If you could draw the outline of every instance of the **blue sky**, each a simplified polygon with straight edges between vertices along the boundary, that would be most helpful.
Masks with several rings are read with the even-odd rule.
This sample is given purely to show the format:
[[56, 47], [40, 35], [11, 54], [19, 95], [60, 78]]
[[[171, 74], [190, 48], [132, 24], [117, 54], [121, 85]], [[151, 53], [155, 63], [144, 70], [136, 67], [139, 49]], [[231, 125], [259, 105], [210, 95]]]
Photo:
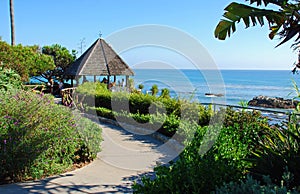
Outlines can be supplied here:
[[[32, 45], [36, 44], [41, 46], [50, 45], [57, 43], [68, 48], [69, 50], [74, 49], [79, 51], [80, 40], [85, 38], [85, 50], [99, 37], [99, 32], [101, 31], [103, 39], [116, 31], [133, 26], [149, 24], [153, 24], [164, 25], [176, 28], [189, 34], [198, 40], [208, 51], [217, 65], [221, 69], [292, 69], [293, 65], [297, 58], [297, 53], [290, 49], [291, 42], [275, 49], [280, 40], [268, 40], [268, 27], [256, 27], [245, 30], [244, 24], [239, 24], [237, 31], [233, 36], [225, 41], [220, 41], [214, 38], [214, 30], [222, 15], [226, 6], [233, 1], [223, 0], [202, 1], [196, 0], [179, 1], [175, 0], [153, 0], [149, 1], [143, 0], [14, 0], [15, 10], [16, 42], [25, 45]], [[9, 9], [8, 0], [2, 0], [0, 3], [0, 35], [4, 41], [10, 43]], [[131, 59], [123, 55], [124, 60], [130, 65]], [[180, 64], [178, 68], [185, 68], [185, 64]], [[235, 1], [243, 3], [246, 1]]]

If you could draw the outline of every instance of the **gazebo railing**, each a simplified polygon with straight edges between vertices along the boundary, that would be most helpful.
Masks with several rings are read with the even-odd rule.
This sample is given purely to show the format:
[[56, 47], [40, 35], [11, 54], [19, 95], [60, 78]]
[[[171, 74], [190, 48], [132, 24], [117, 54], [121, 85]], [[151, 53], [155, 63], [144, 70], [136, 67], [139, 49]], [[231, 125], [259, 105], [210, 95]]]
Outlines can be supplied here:
[[75, 92], [76, 88], [77, 87], [74, 87], [70, 88], [66, 88], [61, 90], [62, 102], [63, 105], [68, 106], [72, 106], [74, 104], [73, 93]]
[[32, 91], [37, 92], [44, 92], [46, 90], [45, 85], [24, 85], [24, 87], [25, 87]]

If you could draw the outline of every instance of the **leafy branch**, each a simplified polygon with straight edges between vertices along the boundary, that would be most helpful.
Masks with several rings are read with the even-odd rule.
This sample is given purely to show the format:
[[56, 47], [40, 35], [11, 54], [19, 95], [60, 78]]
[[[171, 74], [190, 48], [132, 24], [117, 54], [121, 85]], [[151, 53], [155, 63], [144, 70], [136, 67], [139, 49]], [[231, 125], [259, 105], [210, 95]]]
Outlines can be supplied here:
[[298, 34], [297, 38], [292, 46], [292, 47], [296, 47], [300, 42], [300, 15], [298, 11], [300, 10], [300, 5], [299, 1], [293, 1], [294, 5], [287, 0], [246, 0], [251, 2], [250, 4], [256, 3], [256, 6], [267, 6], [271, 4], [278, 6], [278, 10], [256, 8], [252, 6], [236, 3], [234, 2], [228, 5], [225, 9], [224, 17], [218, 24], [215, 30], [215, 37], [221, 40], [224, 40], [236, 31], [236, 24], [242, 21], [248, 29], [251, 25], [254, 26], [258, 25], [263, 26], [268, 23], [270, 31], [269, 38], [272, 39], [277, 35], [283, 40], [275, 47], [277, 47], [290, 40]]

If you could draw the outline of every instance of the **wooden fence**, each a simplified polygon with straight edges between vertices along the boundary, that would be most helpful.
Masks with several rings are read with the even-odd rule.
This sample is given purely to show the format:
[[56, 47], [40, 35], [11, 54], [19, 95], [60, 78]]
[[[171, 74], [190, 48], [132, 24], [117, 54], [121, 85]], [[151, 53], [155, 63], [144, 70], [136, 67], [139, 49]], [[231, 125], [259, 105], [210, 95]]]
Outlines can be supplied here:
[[25, 88], [27, 88], [32, 91], [37, 92], [44, 92], [46, 89], [45, 85], [24, 85]]
[[71, 87], [73, 88], [66, 88], [61, 90], [62, 104], [66, 106], [72, 106], [74, 105], [73, 101], [74, 103], [73, 95], [76, 89], [76, 87]]

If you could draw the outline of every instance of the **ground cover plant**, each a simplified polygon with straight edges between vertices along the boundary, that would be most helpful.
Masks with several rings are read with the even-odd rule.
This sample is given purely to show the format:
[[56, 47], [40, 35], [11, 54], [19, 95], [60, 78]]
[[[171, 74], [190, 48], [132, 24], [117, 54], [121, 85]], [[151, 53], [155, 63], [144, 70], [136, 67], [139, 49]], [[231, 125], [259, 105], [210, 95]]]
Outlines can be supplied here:
[[69, 108], [54, 104], [53, 97], [49, 95], [39, 94], [27, 91], [16, 89], [10, 90], [1, 90], [0, 95], [0, 165], [0, 182], [11, 182], [42, 178], [43, 177], [64, 172], [71, 169], [75, 163], [92, 161], [100, 150], [101, 134], [101, 130], [98, 125], [86, 119], [74, 115]]

